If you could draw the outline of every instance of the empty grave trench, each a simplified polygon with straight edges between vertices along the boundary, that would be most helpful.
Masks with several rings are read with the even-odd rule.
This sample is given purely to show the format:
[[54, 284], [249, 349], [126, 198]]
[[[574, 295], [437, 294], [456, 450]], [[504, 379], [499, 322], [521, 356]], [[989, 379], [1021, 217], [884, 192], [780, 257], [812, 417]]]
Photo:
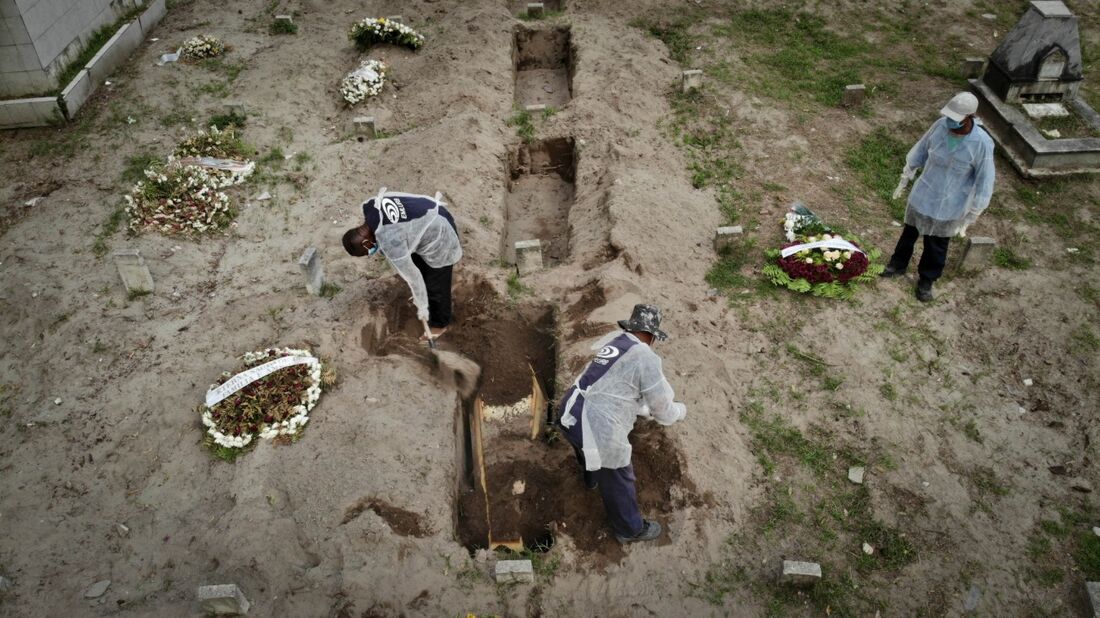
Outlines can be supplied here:
[[575, 198], [576, 156], [573, 137], [547, 139], [517, 146], [509, 153], [507, 165], [507, 193], [505, 199], [505, 222], [502, 240], [502, 255], [505, 262], [516, 263], [515, 242], [537, 239], [541, 241], [544, 265], [549, 267], [565, 261], [569, 256], [569, 214]]
[[519, 26], [514, 30], [513, 43], [513, 62], [515, 77], [515, 103], [521, 107], [539, 104], [556, 107], [566, 105], [572, 99], [572, 83], [574, 72], [574, 56], [571, 41], [571, 30], [566, 26], [536, 29]]

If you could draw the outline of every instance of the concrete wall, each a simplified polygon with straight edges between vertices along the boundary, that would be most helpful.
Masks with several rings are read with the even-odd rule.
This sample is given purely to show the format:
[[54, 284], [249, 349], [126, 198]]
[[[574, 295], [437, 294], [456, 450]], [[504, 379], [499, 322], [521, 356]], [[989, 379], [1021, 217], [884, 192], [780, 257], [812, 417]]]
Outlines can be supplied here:
[[8, 97], [42, 93], [58, 87], [53, 78], [79, 53], [94, 31], [117, 20], [120, 15], [141, 2], [137, 0], [0, 0], [0, 96]]

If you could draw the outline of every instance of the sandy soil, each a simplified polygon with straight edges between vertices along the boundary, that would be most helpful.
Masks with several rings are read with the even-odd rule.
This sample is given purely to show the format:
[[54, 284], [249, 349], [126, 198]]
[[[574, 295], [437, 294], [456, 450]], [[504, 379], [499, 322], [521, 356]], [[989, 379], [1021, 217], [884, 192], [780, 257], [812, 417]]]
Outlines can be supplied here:
[[[713, 229], [722, 223], [711, 191], [693, 190], [684, 155], [662, 130], [681, 71], [663, 44], [628, 23], [640, 14], [675, 13], [683, 3], [574, 0], [560, 19], [571, 24], [571, 72], [558, 71], [552, 94], [558, 113], [533, 119], [538, 139], [573, 138], [577, 152], [571, 184], [544, 178], [516, 190], [509, 169], [521, 141], [506, 123], [528, 78], [515, 75], [513, 2], [290, 0], [272, 12], [295, 12], [299, 35], [270, 37], [268, 2], [180, 2], [133, 60], [70, 128], [9, 132], [0, 136], [0, 328], [5, 346], [0, 371], [0, 574], [15, 583], [0, 601], [0, 615], [186, 616], [200, 584], [237, 582], [261, 616], [538, 615], [766, 616], [772, 601], [760, 592], [785, 558], [828, 560], [805, 536], [763, 534], [762, 513], [779, 487], [802, 501], [821, 480], [785, 464], [766, 477], [742, 414], [753, 400], [805, 432], [825, 431], [838, 452], [859, 448], [872, 462], [867, 483], [873, 517], [911, 533], [922, 558], [898, 570], [879, 571], [858, 582], [890, 605], [884, 615], [958, 615], [971, 583], [984, 590], [980, 615], [996, 616], [1040, 606], [1055, 615], [1087, 615], [1079, 577], [1039, 588], [1024, 557], [1037, 523], [1066, 506], [1099, 515], [1097, 357], [1072, 349], [1073, 332], [1096, 324], [1100, 306], [1073, 290], [1100, 285], [1095, 265], [1067, 261], [1064, 244], [1038, 225], [991, 212], [971, 233], [1027, 239], [1036, 267], [1022, 272], [992, 269], [942, 282], [939, 301], [928, 308], [912, 301], [911, 282], [867, 287], [854, 303], [825, 303], [781, 294], [731, 301], [707, 294]], [[412, 340], [417, 333], [393, 274], [383, 265], [347, 257], [338, 238], [361, 217], [358, 204], [381, 186], [427, 194], [442, 190], [456, 215], [466, 255], [457, 272], [457, 326], [448, 344], [485, 365], [485, 399], [510, 404], [530, 362], [553, 399], [586, 362], [589, 345], [641, 301], [659, 304], [672, 339], [657, 349], [689, 417], [670, 429], [638, 424], [635, 457], [642, 503], [669, 531], [661, 543], [620, 548], [599, 524], [599, 496], [582, 488], [566, 445], [535, 443], [503, 478], [525, 478], [535, 510], [554, 523], [553, 570], [531, 586], [498, 587], [490, 580], [492, 554], [467, 551], [462, 531], [463, 402], [437, 380]], [[281, 181], [242, 190], [240, 218], [224, 235], [196, 240], [117, 234], [106, 239], [111, 249], [140, 248], [158, 284], [153, 295], [127, 300], [111, 260], [93, 255], [94, 235], [127, 188], [120, 178], [127, 156], [165, 153], [226, 102], [203, 85], [227, 81], [230, 97], [250, 110], [244, 138], [261, 150], [310, 155], [297, 172], [288, 160]], [[778, 104], [730, 87], [718, 92], [738, 128], [745, 185], [780, 182], [785, 190], [755, 199], [747, 231], [765, 247], [778, 241], [771, 222], [796, 198], [889, 251], [897, 231], [882, 211], [860, 216], [833, 187], [858, 182], [843, 165], [843, 149], [881, 123], [925, 125], [956, 86], [927, 80], [904, 85], [865, 115]], [[232, 464], [214, 460], [202, 446], [198, 408], [207, 385], [245, 352], [271, 345], [308, 345], [335, 365], [341, 383], [324, 395], [302, 440], [286, 448], [264, 443]], [[532, 291], [509, 299], [502, 250], [517, 193], [536, 191], [569, 214], [557, 220], [568, 246], [554, 267], [523, 279]], [[392, 69], [382, 96], [349, 111], [338, 101], [337, 84], [361, 58], [344, 33], [357, 17], [398, 13], [429, 38], [423, 50], [376, 49]], [[242, 65], [238, 78], [195, 65], [154, 66], [153, 59], [198, 32], [216, 34], [234, 46], [225, 61]], [[329, 279], [344, 289], [331, 300], [307, 296], [295, 261], [306, 246], [319, 247]], [[745, 575], [717, 605], [701, 597], [706, 572], [731, 557]], [[820, 390], [787, 344], [821, 357], [844, 381], [834, 390]], [[351, 118], [371, 114], [388, 137], [360, 142], [352, 136]], [[990, 468], [1012, 488], [1005, 496], [986, 496], [974, 472]], [[1016, 180], [999, 160], [998, 193], [1011, 196]], [[1074, 212], [1083, 221], [1097, 222], [1096, 192]], [[83, 599], [86, 587], [105, 578], [113, 584], [100, 600]], [[968, 439], [952, 418], [973, 421], [983, 440]], [[895, 398], [883, 395], [884, 379], [897, 386]]]

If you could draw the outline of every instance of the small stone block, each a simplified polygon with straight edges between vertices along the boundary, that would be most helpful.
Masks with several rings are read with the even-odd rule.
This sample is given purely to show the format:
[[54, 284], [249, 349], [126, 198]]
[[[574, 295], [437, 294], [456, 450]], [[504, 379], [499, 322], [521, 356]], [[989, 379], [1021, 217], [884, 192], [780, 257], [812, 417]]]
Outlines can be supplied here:
[[275, 16], [275, 22], [285, 22], [289, 24], [293, 24], [293, 19], [292, 15], [281, 14]]
[[974, 270], [983, 268], [988, 265], [991, 261], [992, 254], [996, 246], [996, 240], [992, 238], [976, 236], [974, 237], [969, 237], [961, 260], [960, 267], [964, 269]]
[[123, 283], [128, 294], [151, 293], [155, 291], [154, 281], [139, 251], [135, 250], [123, 250], [114, 253], [113, 257]]
[[540, 3], [528, 3], [526, 6], [526, 12], [528, 17], [534, 18], [538, 18], [544, 16], [545, 10], [544, 3], [538, 2]]
[[702, 87], [703, 79], [703, 74], [702, 70], [696, 69], [682, 71], [682, 92], [686, 93], [693, 89], [697, 89]]
[[856, 107], [861, 106], [864, 102], [866, 94], [866, 87], [862, 84], [855, 84], [846, 86], [842, 95], [842, 105], [845, 107]]
[[531, 560], [503, 560], [497, 562], [495, 566], [495, 578], [498, 583], [521, 582], [534, 582], [533, 566]]
[[0, 594], [8, 592], [13, 588], [13, 584], [11, 580], [7, 578], [0, 576]]
[[716, 229], [713, 243], [715, 252], [720, 253], [727, 248], [733, 247], [742, 238], [743, 232], [742, 226], [728, 226], [722, 227]]
[[1100, 618], [1100, 582], [1086, 582], [1086, 588], [1091, 604], [1094, 618]]
[[355, 133], [370, 138], [374, 138], [376, 134], [375, 118], [373, 117], [360, 116], [353, 119], [353, 124], [355, 128]]
[[243, 103], [235, 102], [224, 103], [223, 107], [226, 113], [242, 117], [246, 116], [246, 110]]
[[244, 615], [248, 613], [250, 604], [236, 584], [226, 584], [224, 585], [210, 585], [199, 587], [197, 593], [200, 610], [207, 614], [220, 615]]
[[822, 575], [821, 566], [817, 563], [783, 560], [780, 582], [798, 586], [803, 586], [812, 585], [821, 579]]
[[386, 17], [386, 20], [391, 21], [402, 23], [403, 23], [403, 16], [401, 15], [392, 15]]
[[985, 58], [979, 57], [968, 57], [963, 60], [962, 65], [962, 72], [965, 78], [969, 79], [979, 77], [982, 73], [985, 66]]
[[848, 479], [853, 483], [858, 484], [862, 484], [863, 482], [865, 472], [865, 468], [861, 466], [856, 466], [854, 467], [850, 467], [848, 471]]
[[531, 104], [525, 106], [524, 110], [529, 113], [542, 113], [547, 109], [547, 105], [543, 104]]
[[1070, 117], [1070, 112], [1062, 103], [1024, 103], [1022, 106], [1029, 118], [1034, 119]]
[[305, 277], [305, 285], [308, 293], [314, 295], [320, 295], [324, 280], [323, 267], [320, 254], [315, 247], [308, 247], [301, 256], [298, 263]]
[[514, 246], [515, 251], [517, 270], [520, 275], [524, 275], [535, 272], [542, 269], [544, 265], [542, 252], [541, 241], [537, 239], [520, 241], [516, 242]]
[[98, 598], [104, 595], [111, 584], [111, 580], [102, 580], [93, 584], [85, 590], [83, 596], [88, 599], [93, 599]]

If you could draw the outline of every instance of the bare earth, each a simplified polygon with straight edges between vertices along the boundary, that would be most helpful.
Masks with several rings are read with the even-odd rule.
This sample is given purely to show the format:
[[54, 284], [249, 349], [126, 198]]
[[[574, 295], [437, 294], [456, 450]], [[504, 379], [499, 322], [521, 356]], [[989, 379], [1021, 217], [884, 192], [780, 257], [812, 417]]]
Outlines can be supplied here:
[[[428, 616], [478, 614], [545, 616], [822, 615], [808, 600], [775, 602], [774, 577], [783, 558], [847, 565], [825, 575], [844, 580], [864, 616], [959, 615], [972, 585], [982, 590], [978, 615], [1089, 616], [1083, 576], [1066, 556], [1058, 582], [1038, 584], [1031, 546], [1039, 524], [1074, 510], [1099, 526], [1100, 352], [1076, 341], [1097, 329], [1100, 305], [1079, 290], [1100, 288], [1095, 262], [1070, 261], [1065, 243], [1040, 224], [990, 211], [970, 233], [1018, 240], [1034, 266], [1022, 271], [993, 268], [941, 282], [936, 303], [922, 306], [912, 298], [912, 280], [866, 286], [852, 303], [745, 292], [745, 300], [708, 295], [712, 233], [723, 222], [712, 191], [693, 189], [687, 159], [664, 130], [682, 70], [663, 43], [629, 23], [640, 15], [674, 14], [690, 2], [572, 0], [554, 23], [571, 24], [573, 76], [560, 69], [513, 70], [514, 3], [501, 0], [378, 2], [295, 0], [178, 3], [144, 47], [71, 127], [0, 134], [0, 574], [14, 583], [0, 598], [0, 616], [189, 616], [199, 585], [235, 582], [252, 602], [256, 616]], [[453, 208], [464, 245], [452, 345], [481, 361], [491, 382], [530, 361], [555, 399], [584, 364], [590, 344], [641, 301], [659, 304], [672, 340], [656, 348], [688, 417], [661, 431], [639, 420], [635, 458], [643, 507], [666, 525], [663, 541], [622, 548], [606, 536], [598, 494], [582, 490], [563, 443], [543, 444], [522, 473], [556, 513], [553, 540], [534, 585], [496, 586], [490, 575], [494, 554], [469, 550], [461, 543], [462, 405], [420, 359], [393, 275], [382, 263], [347, 257], [339, 236], [361, 220], [359, 204], [382, 187], [427, 194], [442, 191]], [[738, 132], [745, 185], [783, 184], [752, 203], [745, 229], [760, 251], [779, 242], [778, 219], [795, 198], [889, 253], [898, 233], [881, 203], [861, 195], [855, 210], [831, 186], [859, 186], [842, 153], [877, 126], [905, 123], [919, 133], [959, 84], [929, 79], [907, 82], [865, 113], [767, 100], [730, 86], [714, 89]], [[250, 115], [243, 137], [261, 152], [309, 153], [238, 193], [242, 213], [227, 233], [195, 240], [120, 232], [106, 238], [109, 249], [140, 248], [157, 283], [155, 294], [128, 300], [110, 258], [93, 255], [94, 237], [129, 185], [120, 178], [129, 156], [167, 153], [228, 100], [244, 102]], [[287, 447], [263, 443], [230, 465], [204, 449], [198, 409], [207, 386], [246, 352], [273, 345], [307, 345], [338, 369], [340, 384], [324, 394], [301, 441]], [[813, 519], [823, 486], [843, 486], [851, 451], [867, 464], [868, 517], [900, 531], [920, 556], [898, 568], [852, 569], [864, 538], [819, 539]], [[392, 72], [384, 93], [351, 111], [342, 106], [336, 85], [362, 58], [345, 36], [353, 19], [397, 13], [428, 38], [420, 52], [379, 47]], [[557, 175], [509, 176], [521, 140], [508, 125], [519, 86], [558, 109], [551, 117], [533, 116], [537, 139], [574, 138], [575, 180]], [[759, 409], [830, 445], [822, 477], [786, 460], [766, 469], [744, 414]], [[522, 280], [531, 289], [509, 300], [504, 234], [554, 239], [550, 268]], [[153, 59], [197, 33], [214, 34], [233, 46], [224, 62], [240, 65], [239, 77], [193, 64], [154, 66]], [[330, 300], [306, 295], [296, 261], [307, 245], [320, 248], [328, 278], [344, 289]], [[767, 524], [785, 495], [806, 517], [786, 533]], [[359, 142], [350, 134], [357, 115], [374, 115], [386, 138]], [[996, 192], [1012, 207], [1019, 179], [1001, 158]], [[297, 36], [269, 36], [271, 13], [295, 12]], [[1070, 209], [1076, 221], [1097, 225], [1098, 189]], [[790, 346], [820, 359], [840, 384], [827, 388]], [[986, 55], [997, 45], [987, 25], [965, 18], [982, 35], [972, 52]], [[100, 600], [82, 598], [89, 585], [105, 578], [113, 583]], [[225, 81], [228, 99], [203, 85]], [[729, 575], [715, 600], [715, 572]], [[531, 206], [539, 215], [515, 222]]]

